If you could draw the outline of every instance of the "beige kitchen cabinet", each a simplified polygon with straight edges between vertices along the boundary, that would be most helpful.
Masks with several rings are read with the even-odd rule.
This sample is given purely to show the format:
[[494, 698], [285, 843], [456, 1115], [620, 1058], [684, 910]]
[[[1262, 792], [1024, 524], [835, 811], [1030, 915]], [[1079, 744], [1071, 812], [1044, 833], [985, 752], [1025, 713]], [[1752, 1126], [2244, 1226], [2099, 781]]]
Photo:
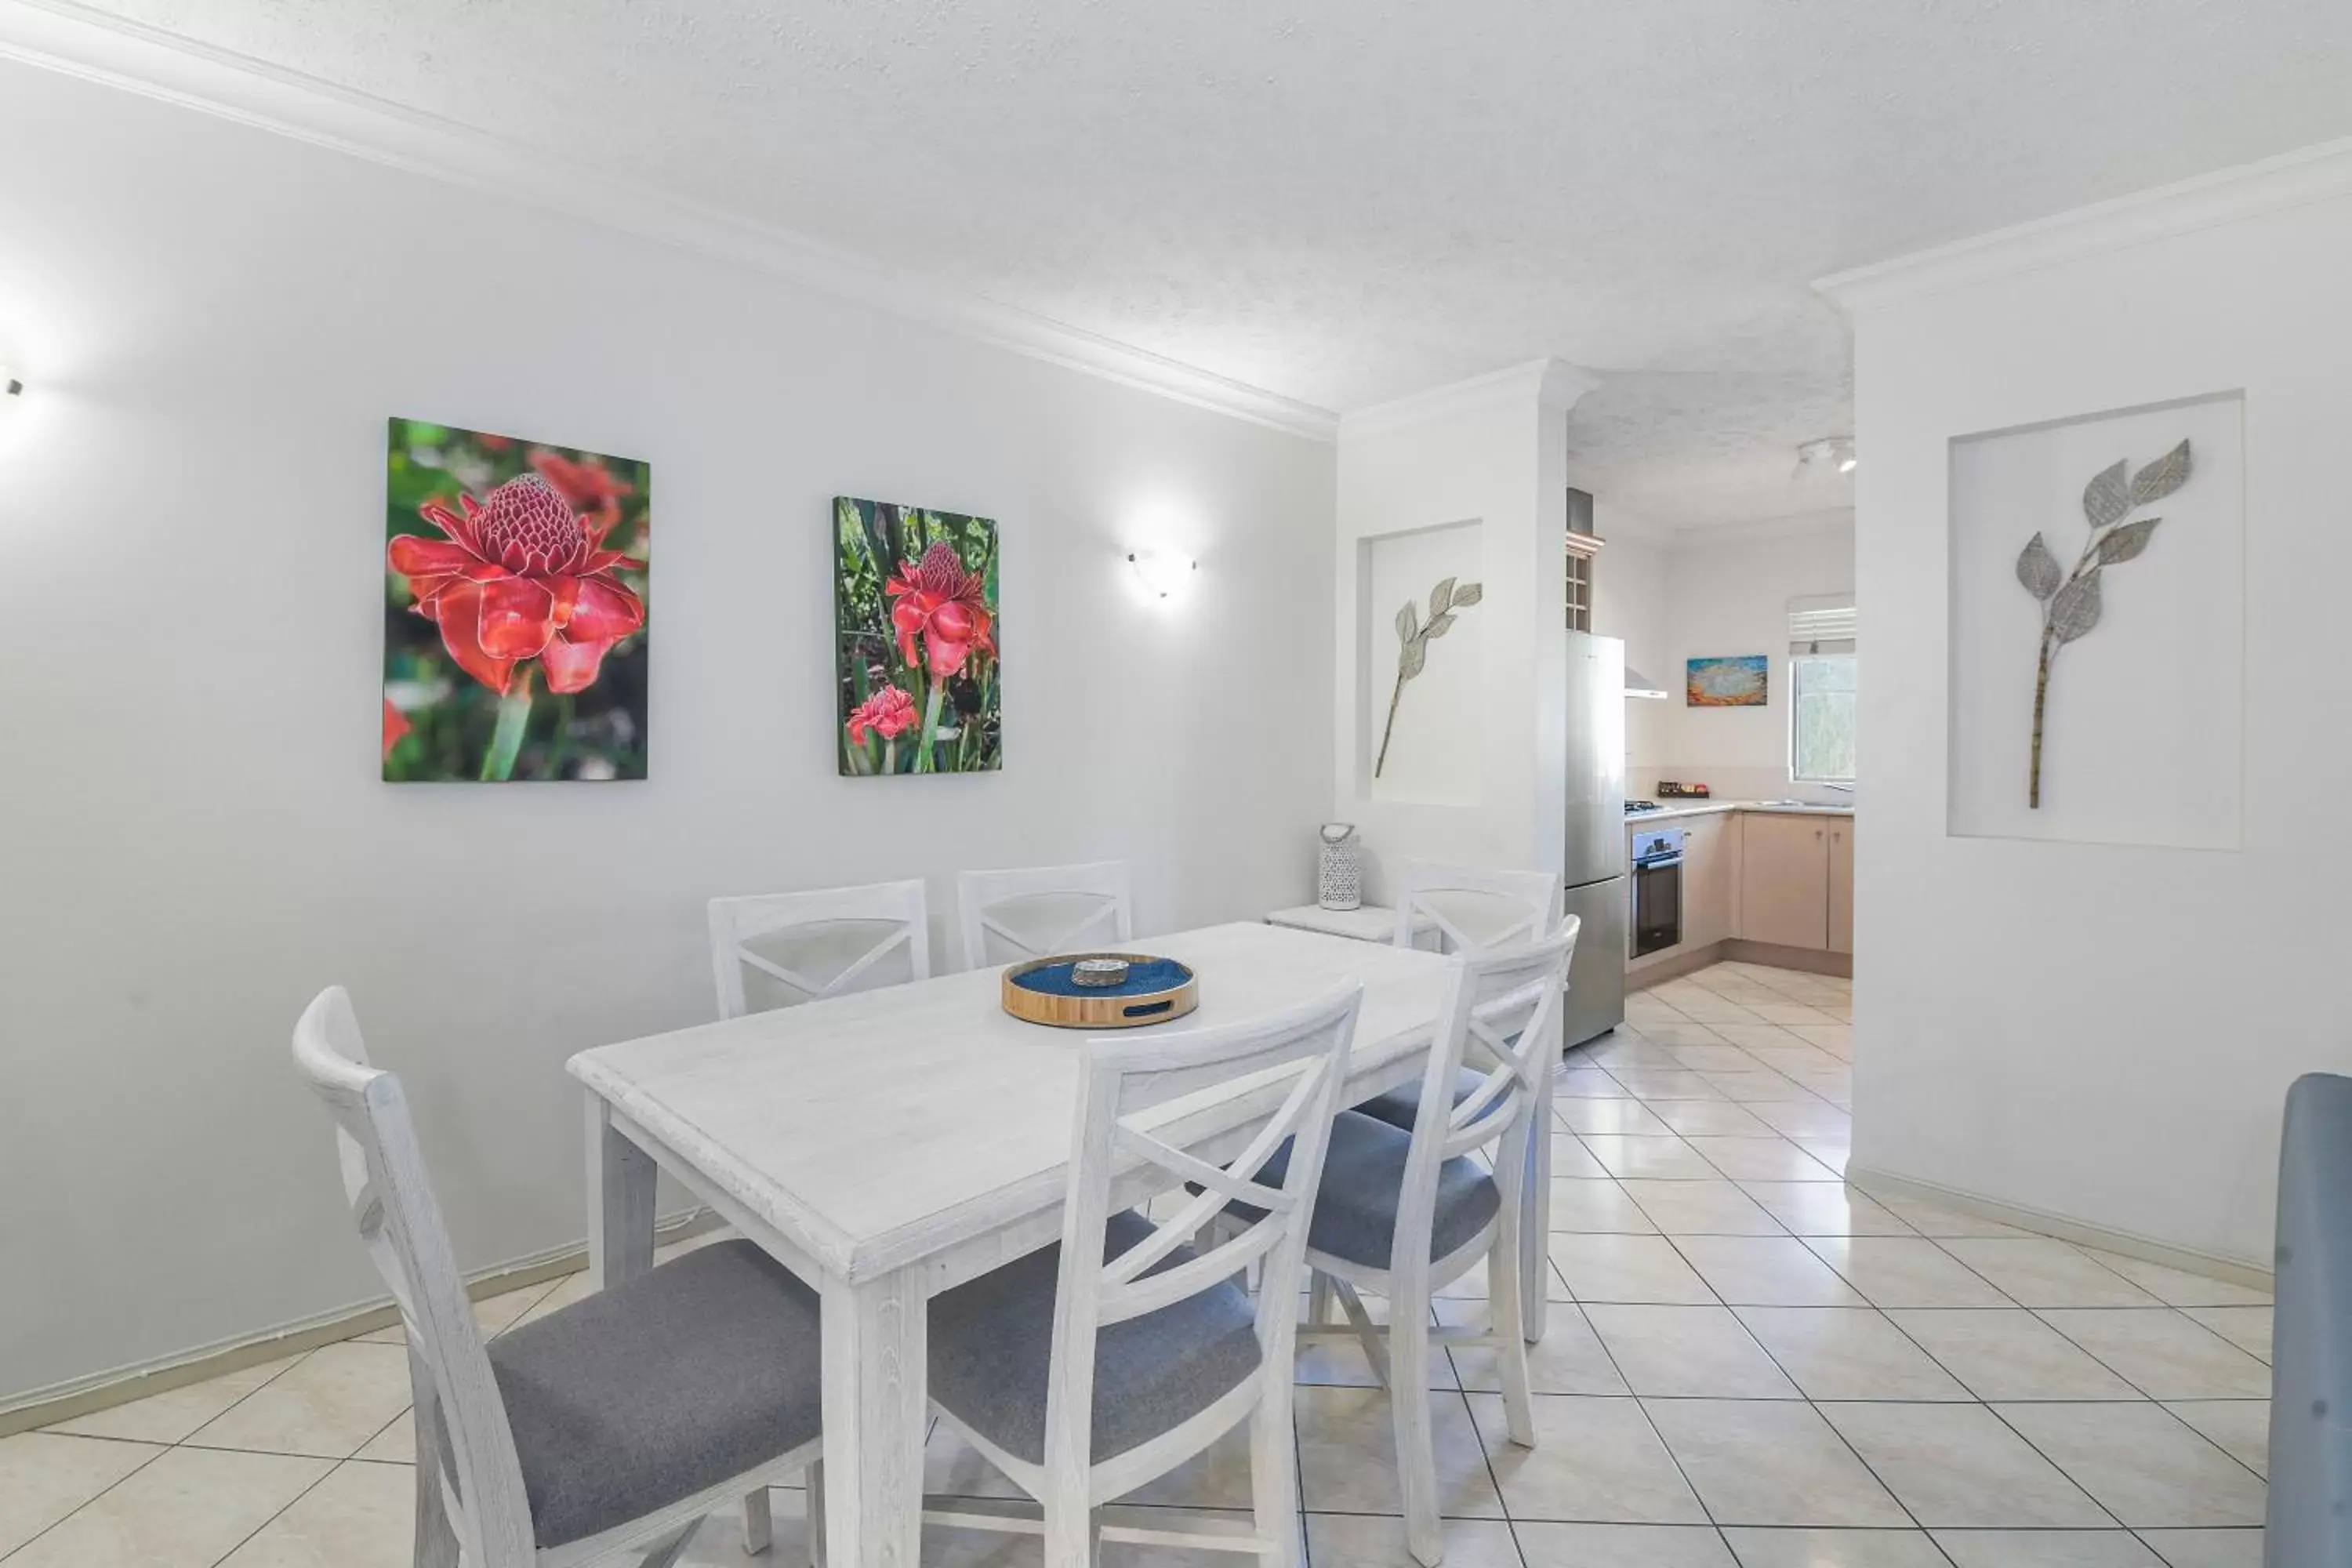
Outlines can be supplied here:
[[1832, 819], [1828, 825], [1828, 948], [1833, 952], [1850, 954], [1853, 951], [1854, 868], [1854, 822], [1851, 819]]
[[1822, 950], [1830, 945], [1831, 909], [1831, 846], [1828, 836], [1833, 818], [1751, 812], [1741, 825], [1738, 936], [1745, 940], [1801, 949]]
[[1740, 824], [1738, 814], [1724, 813], [1690, 818], [1681, 824], [1685, 833], [1683, 874], [1683, 927], [1685, 946], [1698, 947], [1720, 942], [1733, 935], [1737, 912], [1735, 905]]

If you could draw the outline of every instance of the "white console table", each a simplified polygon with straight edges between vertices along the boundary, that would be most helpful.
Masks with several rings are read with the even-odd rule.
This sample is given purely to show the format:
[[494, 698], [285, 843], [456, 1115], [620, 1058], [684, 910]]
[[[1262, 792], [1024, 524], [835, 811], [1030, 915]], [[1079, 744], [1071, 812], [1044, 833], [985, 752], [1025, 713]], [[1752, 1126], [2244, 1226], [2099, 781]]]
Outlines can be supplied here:
[[[1265, 917], [1265, 923], [1356, 940], [1386, 944], [1393, 942], [1398, 912], [1392, 908], [1368, 904], [1350, 911], [1335, 911], [1313, 904], [1273, 911]], [[1422, 916], [1415, 921], [1413, 946], [1427, 951], [1438, 951], [1441, 940], [1434, 921]]]

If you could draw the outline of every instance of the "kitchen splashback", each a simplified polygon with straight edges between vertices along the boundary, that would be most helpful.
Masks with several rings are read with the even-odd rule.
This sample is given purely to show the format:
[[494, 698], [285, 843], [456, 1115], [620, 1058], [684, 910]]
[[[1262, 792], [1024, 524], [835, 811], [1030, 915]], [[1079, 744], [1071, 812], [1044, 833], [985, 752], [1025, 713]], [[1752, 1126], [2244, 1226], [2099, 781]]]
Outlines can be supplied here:
[[1627, 798], [1656, 798], [1656, 785], [1662, 778], [1691, 784], [1705, 783], [1716, 801], [1748, 801], [1772, 799], [1793, 799], [1823, 804], [1849, 804], [1856, 795], [1816, 784], [1791, 784], [1785, 768], [1714, 767], [1699, 763], [1657, 763], [1629, 762], [1626, 775]]

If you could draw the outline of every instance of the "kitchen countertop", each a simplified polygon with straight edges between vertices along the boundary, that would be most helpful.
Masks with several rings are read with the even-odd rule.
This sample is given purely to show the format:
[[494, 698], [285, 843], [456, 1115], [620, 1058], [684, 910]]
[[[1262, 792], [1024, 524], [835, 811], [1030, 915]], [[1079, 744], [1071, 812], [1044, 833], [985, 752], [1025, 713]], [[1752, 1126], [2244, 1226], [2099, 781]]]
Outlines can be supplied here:
[[1853, 805], [1790, 805], [1750, 801], [1710, 800], [1687, 800], [1670, 805], [1662, 801], [1659, 811], [1626, 815], [1624, 821], [1631, 826], [1706, 815], [1743, 812], [1817, 816], [1854, 816]]

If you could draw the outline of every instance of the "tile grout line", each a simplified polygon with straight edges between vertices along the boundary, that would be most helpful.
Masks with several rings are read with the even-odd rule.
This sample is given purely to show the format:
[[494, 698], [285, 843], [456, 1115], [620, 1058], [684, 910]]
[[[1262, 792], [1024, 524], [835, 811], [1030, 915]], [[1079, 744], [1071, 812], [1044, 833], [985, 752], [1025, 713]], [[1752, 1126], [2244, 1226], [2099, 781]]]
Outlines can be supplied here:
[[335, 1461], [312, 1482], [236, 1542], [226, 1552], [213, 1559], [207, 1568], [214, 1568], [232, 1556], [321, 1485], [337, 1471], [344, 1461]]
[[[402, 1460], [360, 1460], [357, 1448], [343, 1457], [289, 1453], [275, 1449], [226, 1447], [194, 1441], [203, 1431], [291, 1373], [329, 1346], [321, 1345], [297, 1355], [268, 1378], [198, 1425], [194, 1430], [169, 1444], [152, 1445], [157, 1451], [139, 1465], [6, 1553], [0, 1562], [16, 1558], [37, 1542], [59, 1528], [171, 1452], [185, 1449], [206, 1453], [242, 1453], [271, 1458], [324, 1461], [330, 1468], [237, 1542], [208, 1568], [213, 1568], [236, 1552], [347, 1463], [359, 1462], [402, 1466]], [[559, 1278], [524, 1307], [516, 1319], [488, 1337], [496, 1339], [564, 1282]], [[358, 1446], [363, 1448], [409, 1413], [413, 1405], [404, 1407]], [[84, 1441], [124, 1442], [141, 1446], [140, 1440], [101, 1437], [36, 1428]], [[330, 1343], [334, 1344], [369, 1342], [362, 1334]], [[413, 1461], [404, 1467], [415, 1469]]]
[[[2108, 1372], [2140, 1395], [2143, 1402], [2162, 1405], [2168, 1403], [2164, 1397], [2156, 1394], [2100, 1356], [2096, 1352], [2074, 1340], [2061, 1325], [2050, 1322], [2044, 1314], [2045, 1310], [2142, 1312], [2156, 1310], [2165, 1311], [2183, 1318], [2193, 1325], [2201, 1329], [2203, 1325], [2196, 1323], [2194, 1319], [2186, 1319], [2186, 1313], [2167, 1304], [2155, 1309], [2137, 1307], [2082, 1308], [2061, 1308], [2037, 1309], [2030, 1307], [2023, 1309], [2032, 1317], [2084, 1355], [2088, 1359]], [[2242, 1399], [2252, 1403], [2256, 1396], [2208, 1395], [2204, 1396], [2176, 1396], [2176, 1402], [2185, 1403], [2219, 1400], [2226, 1401]], [[2075, 1401], [2051, 1401], [2045, 1403], [2123, 1403], [2117, 1402], [2079, 1400]], [[2213, 1335], [2216, 1340], [2226, 1345], [2230, 1342], [2218, 1335]], [[2259, 1401], [2266, 1405], [2271, 1401], [2266, 1394]], [[2231, 1349], [2238, 1349], [2242, 1354], [2248, 1353], [2232, 1344]], [[2232, 1459], [2236, 1459], [2236, 1455], [2231, 1455]], [[2200, 1437], [2205, 1436], [2200, 1432]], [[2239, 1461], [2242, 1466], [2244, 1461]], [[2189, 1425], [2184, 1421], [2183, 1426]]]
[[[205, 1448], [191, 1441], [196, 1435], [306, 1362], [320, 1346], [290, 1358], [287, 1364], [199, 1425], [185, 1436], [167, 1444], [152, 1445], [157, 1450], [145, 1460], [5, 1554], [0, 1554], [0, 1562], [14, 1559], [43, 1537], [59, 1528], [170, 1453], [184, 1447]], [[138, 1439], [121, 1439], [91, 1436], [80, 1434], [57, 1433], [51, 1428], [35, 1428], [56, 1436], [76, 1437], [85, 1441], [118, 1441], [138, 1443]]]
[[[1519, 1561], [1520, 1568], [1527, 1568], [1526, 1550], [1517, 1534], [1517, 1523], [1495, 1468], [1492, 1455], [1486, 1448], [1485, 1435], [1479, 1430], [1475, 1410], [1469, 1401], [1470, 1391], [1464, 1383], [1464, 1375], [1454, 1348], [1448, 1344], [1444, 1349], [1474, 1442], [1477, 1444], [1482, 1462], [1502, 1513], [1505, 1528], [1511, 1540], [1513, 1552]], [[1486, 1315], [1488, 1331], [1493, 1331], [1493, 1310], [1490, 1298]], [[1547, 1249], [1544, 1261], [1547, 1269], [1554, 1272]], [[1501, 1383], [1499, 1361], [1502, 1352], [1497, 1351], [1497, 1383]], [[1438, 1317], [1433, 1298], [1432, 1314], [1433, 1322]], [[1531, 1420], [1533, 1393], [1530, 1387]], [[1399, 1455], [1400, 1472], [1403, 1461]]]
[[[1843, 1432], [1821, 1411], [1818, 1404], [1804, 1388], [1802, 1384], [1760, 1339], [1756, 1336], [1746, 1321], [1739, 1317], [1737, 1309], [1722, 1296], [1721, 1292], [1704, 1274], [1676, 1243], [1674, 1237], [1667, 1236], [1668, 1244], [1675, 1253], [1694, 1274], [1715, 1298], [1719, 1309], [1728, 1314], [1750, 1344], [1754, 1346], [1775, 1369], [1797, 1391], [1807, 1408], [1824, 1429], [1828, 1430], [1837, 1441], [1882, 1490], [1910, 1522], [1912, 1526], [1937, 1554], [1945, 1559], [1947, 1563], [1950, 1562], [1949, 1554], [1944, 1551], [1942, 1543], [1934, 1537], [1920, 1521], [1909, 1504], [1903, 1500], [1860, 1452]], [[1826, 1267], [1830, 1267], [1830, 1271], [1850, 1289], [1854, 1289], [1855, 1294], [1864, 1296], [1865, 1301], [1869, 1300], [1868, 1297], [1842, 1275], [1824, 1258], [1819, 1258], [1819, 1254], [1804, 1242], [1803, 1238], [1795, 1237], [1790, 1232], [1790, 1238], [1798, 1240], [1800, 1246], [1804, 1247], [1806, 1252], [1819, 1259]], [[1884, 1311], [1876, 1307], [1875, 1302], [1871, 1302], [1869, 1309], [1884, 1321], [1893, 1321], [1885, 1319]], [[1738, 1555], [1736, 1549], [1731, 1548], [1727, 1537], [1725, 1537], [1727, 1550], [1731, 1550], [1736, 1559]], [[1968, 1392], [1966, 1385], [1954, 1377], [1954, 1384]], [[1902, 1401], [1888, 1401], [1887, 1403], [1911, 1404], [1922, 1402]], [[1940, 1363], [1935, 1363], [1950, 1377], [1949, 1370], [1940, 1368]], [[1707, 1510], [1712, 1519], [1712, 1509]], [[1639, 1201], [1637, 1197], [1634, 1201], [1638, 1206]], [[1722, 1529], [1718, 1524], [1718, 1535]], [[1671, 1455], [1671, 1445], [1667, 1448]], [[1706, 1507], [1702, 1498], [1702, 1508]], [[1755, 1202], [1751, 1195], [1749, 1202]], [[1772, 1216], [1777, 1224], [1777, 1216]], [[2069, 1477], [2070, 1484], [2073, 1478]]]
[[[1454, 1350], [1448, 1345], [1445, 1354], [1456, 1385], [1454, 1393], [1459, 1401], [1473, 1440], [1476, 1444], [1482, 1462], [1500, 1510], [1507, 1533], [1510, 1536], [1513, 1552], [1519, 1559], [1522, 1568], [1526, 1568], [1526, 1552], [1517, 1536], [1515, 1519], [1494, 1465], [1492, 1454], [1487, 1450], [1485, 1435], [1479, 1430], [1475, 1410], [1470, 1403], [1469, 1391], [1462, 1385], [1462, 1374], [1458, 1363], [1454, 1361]], [[1488, 1327], [1492, 1330], [1493, 1311], [1490, 1304], [1486, 1313]], [[1401, 1481], [1403, 1458], [1400, 1453], [1398, 1459]], [[1533, 1394], [1530, 1390], [1530, 1421], [1532, 1417]], [[1433, 1419], [1432, 1426], [1433, 1449], [1434, 1423]], [[1501, 1381], [1499, 1365], [1497, 1382]]]
[[[2086, 1486], [2068, 1469], [2045, 1452], [2026, 1435], [2007, 1419], [1990, 1399], [1977, 1398], [1976, 1402], [2004, 1427], [2019, 1438], [2026, 1447], [2083, 1494], [2094, 1506], [2114, 1521], [2117, 1529], [2128, 1531], [2133, 1527], [2126, 1525], [2119, 1516], [2103, 1501], [2094, 1495]], [[1975, 1392], [1958, 1373], [1937, 1358], [1932, 1349], [1913, 1337], [1901, 1322], [1889, 1316], [1887, 1320], [1905, 1339], [1912, 1343], [1925, 1355], [1974, 1396]], [[2126, 1404], [2148, 1403], [2144, 1395], [2140, 1401], [2019, 1401], [2011, 1403], [2046, 1403], [2051, 1404], [2081, 1403], [2096, 1404], [2105, 1403]], [[2025, 1312], [2027, 1316], [2040, 1321], [2039, 1318], [2029, 1310], [2020, 1306], [2016, 1310]], [[2137, 1386], [2123, 1379], [2126, 1387], [2133, 1387], [2137, 1393]], [[2095, 1357], [2091, 1357], [2095, 1363], [2105, 1367], [2105, 1363], [2097, 1363]], [[2074, 1342], [2068, 1339], [2069, 1345]]]
[[[1820, 1408], [1820, 1402], [1813, 1397], [1790, 1370], [1754, 1332], [1738, 1314], [1738, 1310], [1727, 1301], [1722, 1301], [1717, 1291], [1719, 1302], [1765, 1357], [1797, 1391], [1816, 1419], [1829, 1431], [1906, 1516], [1913, 1527], [1948, 1564], [1951, 1561], [1949, 1555], [1921, 1521], [1907, 1501], [1903, 1499], [1838, 1426]], [[1880, 1403], [1903, 1405], [1924, 1404], [1958, 1404], [1962, 1402], [1941, 1402], [1887, 1400], [1884, 1401], [1856, 1401], [1837, 1403]], [[1892, 1320], [1886, 1319], [1884, 1311], [1873, 1304], [1866, 1309], [1883, 1320], [1892, 1323]], [[1956, 1378], [1952, 1381], [1964, 1391], [1972, 1393]], [[1935, 1363], [1948, 1376], [1952, 1375], [1948, 1369], [1941, 1368], [1940, 1363]], [[1851, 1289], [1852, 1281], [1844, 1281]], [[1857, 1526], [1850, 1528], [1868, 1528]], [[1899, 1325], [1895, 1325], [1899, 1333]]]
[[[5, 1553], [0, 1553], [0, 1563], [16, 1559], [40, 1540], [61, 1527], [70, 1520], [171, 1452], [177, 1445], [155, 1446], [155, 1451], [131, 1469]], [[112, 1442], [128, 1442], [132, 1440], [104, 1438], [80, 1438], [84, 1441]]]
[[[1662, 1451], [1665, 1453], [1682, 1482], [1697, 1506], [1727, 1553], [1736, 1561], [1738, 1554], [1704, 1497], [1692, 1480], [1679, 1456], [1658, 1429], [1612, 1348], [1583, 1310], [1585, 1303], [1575, 1293], [1573, 1286], [1567, 1281], [1564, 1271], [1560, 1271], [1563, 1283], [1570, 1289], [1572, 1302], [1620, 1384], [1627, 1389], [1627, 1394]], [[1503, 1503], [1507, 1516], [1512, 1514], [1507, 1499]], [[1517, 1542], [1516, 1521], [1513, 1533]]]
[[[1819, 1410], [1818, 1404], [1805, 1390], [1802, 1384], [1756, 1335], [1744, 1320], [1740, 1319], [1737, 1309], [1722, 1297], [1721, 1292], [1696, 1267], [1678, 1247], [1674, 1247], [1673, 1237], [1668, 1237], [1669, 1245], [1700, 1279], [1702, 1283], [1716, 1299], [1716, 1304], [1719, 1310], [1728, 1314], [1740, 1331], [1775, 1370], [1797, 1391], [1799, 1397], [1815, 1417], [1853, 1456], [1856, 1461], [1905, 1515], [1914, 1527], [1925, 1533], [1925, 1527], [1921, 1525], [1908, 1505], [1893, 1489], [1845, 1436], [1827, 1416]], [[1937, 1551], [1941, 1552], [1940, 1543], [1935, 1543], [1930, 1536], [1931, 1544], [1935, 1544]], [[1795, 1403], [1791, 1401], [1780, 1401], [1780, 1403]], [[1831, 1271], [1833, 1275], [1837, 1272], [1832, 1268]], [[1847, 1280], [1848, 1287], [1852, 1289], [1851, 1282]], [[1730, 1544], [1726, 1537], [1727, 1547]], [[1712, 1519], [1711, 1508], [1709, 1513]]]
[[[1953, 1379], [1956, 1384], [1971, 1395], [1971, 1402], [1976, 1403], [1991, 1414], [1995, 1419], [2000, 1420], [2004, 1428], [2009, 1430], [2018, 1436], [2033, 1452], [2084, 1495], [2085, 1499], [2115, 1522], [2117, 1529], [2128, 1531], [2133, 1528], [2123, 1524], [2122, 1521], [2088, 1491], [2083, 1485], [2071, 1472], [2053, 1459], [2021, 1432], [1992, 1407], [1991, 1402], [1976, 1398], [1973, 1390], [1934, 1356], [1933, 1352], [1920, 1343], [1903, 1329], [1901, 1324], [1886, 1315], [1885, 1309], [1879, 1307], [1875, 1301], [1870, 1301], [1870, 1307], [1887, 1321], [1933, 1363]], [[2051, 1324], [2042, 1318], [2039, 1311], [2015, 1300], [2005, 1290], [1969, 1265], [1965, 1258], [1942, 1245], [1943, 1241], [1949, 1239], [1977, 1239], [1975, 1238], [1941, 1238], [1922, 1235], [1918, 1238], [1927, 1240], [1935, 1247], [1936, 1251], [1981, 1281], [2005, 1302], [2010, 1304], [2005, 1307], [1979, 1310], [2010, 1310], [2022, 1311], [2055, 1332], [2070, 1345], [2074, 1345], [2074, 1342], [2054, 1324]], [[2131, 1388], [2142, 1396], [2139, 1400], [2129, 1402], [2135, 1404], [2154, 1404], [2161, 1406], [2163, 1402], [2147, 1394], [2141, 1386], [2105, 1363], [2084, 1347], [2075, 1344], [2076, 1349], [2080, 1350], [2095, 1363], [2108, 1371], [2126, 1386]], [[2252, 1468], [2246, 1465], [2234, 1455], [2229, 1455], [2228, 1451], [2187, 1423], [2176, 1414], [2168, 1409], [2166, 1413], [2185, 1429], [2192, 1433], [2210, 1447], [2226, 1455], [2242, 1468], [2251, 1472]], [[1736, 1320], [1738, 1315], [1736, 1310], [1731, 1309], [1728, 1303], [1722, 1301], [1720, 1292], [1716, 1290], [1711, 1281], [1707, 1281], [1702, 1273], [1699, 1277], [1702, 1284], [1706, 1286], [1710, 1292], [1717, 1296], [1718, 1303], [1727, 1310], [1732, 1310]], [[1661, 1230], [1660, 1234], [1665, 1237], [1678, 1257], [1682, 1257], [1686, 1266], [1691, 1266], [1688, 1258], [1678, 1246], [1674, 1246], [1675, 1237]], [[1781, 1365], [1777, 1357], [1772, 1356], [1768, 1347], [1763, 1347], [1759, 1341], [1759, 1348], [1763, 1350], [1767, 1357], [1785, 1376], [1789, 1375], [1785, 1367]], [[1895, 1497], [1891, 1488], [1886, 1488], [1889, 1497], [1895, 1497], [1897, 1505], [1904, 1508], [1907, 1517], [1911, 1517], [1916, 1524], [1916, 1515], [1911, 1514], [1907, 1504], [1904, 1504], [1899, 1497]], [[1885, 1483], [1856, 1450], [1855, 1457], [1881, 1485], [1885, 1488]], [[2158, 1300], [2151, 1295], [2151, 1301], [2158, 1306], [2186, 1316], [2179, 1309]], [[2149, 1309], [2135, 1307], [2131, 1308], [2093, 1309], [2088, 1310], [2146, 1310]], [[2124, 1403], [2120, 1402], [2081, 1401], [2053, 1401], [2041, 1403]], [[1834, 1433], [1836, 1429], [1833, 1423], [1829, 1423], [1826, 1416], [1822, 1416], [1816, 1407], [1816, 1414]], [[1639, 1199], [1632, 1194], [1627, 1194], [1628, 1200], [1633, 1202], [1638, 1210], [1640, 1206]], [[2041, 1239], [2061, 1240], [2062, 1245], [2072, 1247], [2071, 1243], [2064, 1243], [2062, 1238], [2037, 1237]], [[1932, 1535], [1927, 1538], [1936, 1545], [1939, 1552], [1943, 1550], [1940, 1542], [1934, 1542]], [[1806, 1250], [1819, 1257], [1818, 1251], [1808, 1245]], [[2137, 1289], [2137, 1283], [2124, 1279], [2124, 1282]], [[1640, 1100], [1639, 1096], [1635, 1095], [1636, 1100], [1647, 1107], [1648, 1101]], [[1888, 1401], [1887, 1403], [1918, 1403], [1903, 1401]], [[1806, 1238], [1801, 1237], [1796, 1238], [1804, 1245]], [[1838, 1433], [1841, 1442], [1844, 1441], [1843, 1433]], [[1850, 1279], [1844, 1281], [1851, 1287], [1854, 1284]], [[2223, 1342], [2229, 1342], [2222, 1336], [2215, 1335], [2216, 1339], [2223, 1339]], [[1807, 1402], [1810, 1405], [1814, 1403], [1808, 1395]], [[1645, 1217], [1649, 1217], [1646, 1210], [1642, 1210]], [[1855, 1287], [1858, 1294], [1864, 1294], [1859, 1288]], [[2099, 1261], [2091, 1258], [2090, 1261], [2095, 1264]], [[1852, 1445], [1847, 1443], [1848, 1449], [1852, 1451]], [[2073, 1248], [2076, 1251], [2083, 1252], [2082, 1248]], [[1802, 1392], [1801, 1385], [1798, 1385], [1801, 1394]], [[1849, 1236], [1846, 1239], [1850, 1240], [1856, 1239]], [[1694, 1273], [1698, 1272], [1693, 1265]], [[1794, 1384], [1795, 1380], [1791, 1377], [1790, 1381]], [[1744, 1321], [1741, 1327], [1746, 1330]], [[1870, 1299], [1864, 1294], [1865, 1301]], [[1827, 1263], [1827, 1259], [1823, 1258], [1822, 1262]], [[2190, 1319], [2189, 1321], [2193, 1323], [2196, 1320]], [[1926, 1527], [1921, 1527], [1924, 1534]], [[2116, 1272], [2110, 1268], [2109, 1273]], [[2125, 1278], [2118, 1274], [2117, 1279]], [[1832, 1273], [1836, 1271], [1832, 1266]], [[1787, 1134], [1780, 1134], [1785, 1138]], [[1750, 1338], [1754, 1337], [1751, 1331]]]

